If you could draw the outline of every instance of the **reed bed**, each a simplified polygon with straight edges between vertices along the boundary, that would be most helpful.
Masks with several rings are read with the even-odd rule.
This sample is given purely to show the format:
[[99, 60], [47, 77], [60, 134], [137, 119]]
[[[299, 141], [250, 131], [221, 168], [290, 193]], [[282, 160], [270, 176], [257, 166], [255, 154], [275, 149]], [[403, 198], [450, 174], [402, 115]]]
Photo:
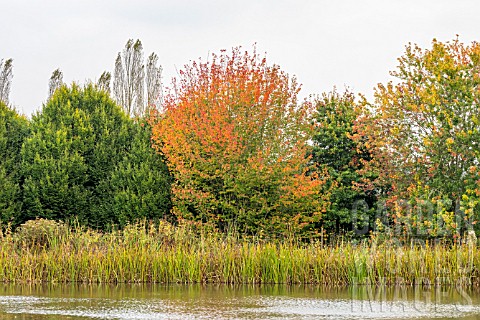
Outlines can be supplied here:
[[0, 281], [19, 283], [183, 283], [271, 284], [318, 284], [336, 286], [357, 284], [456, 285], [480, 285], [479, 271], [480, 261], [476, 245], [431, 245], [427, 242], [421, 245], [397, 246], [386, 242], [380, 245], [368, 242], [356, 245], [349, 243], [323, 246], [318, 242], [304, 243], [289, 239], [267, 241], [253, 238], [243, 238], [195, 229], [187, 225], [173, 226], [165, 222], [155, 224], [141, 223], [127, 226], [124, 230], [102, 233], [77, 226], [71, 227], [45, 220], [36, 220], [12, 232], [8, 229], [0, 234]]

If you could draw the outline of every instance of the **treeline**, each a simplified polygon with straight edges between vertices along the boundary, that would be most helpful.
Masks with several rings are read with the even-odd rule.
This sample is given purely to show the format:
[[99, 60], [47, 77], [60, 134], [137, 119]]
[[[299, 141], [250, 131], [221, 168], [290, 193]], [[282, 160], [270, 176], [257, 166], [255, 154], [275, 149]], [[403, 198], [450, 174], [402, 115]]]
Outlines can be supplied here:
[[3, 101], [0, 114], [0, 208], [2, 223], [17, 225], [36, 217], [60, 220], [76, 220], [91, 227], [102, 229], [125, 225], [138, 219], [179, 221], [210, 226], [221, 231], [266, 237], [292, 235], [309, 238], [341, 233], [353, 236], [365, 236], [372, 232], [406, 238], [413, 236], [431, 237], [454, 236], [473, 229], [478, 216], [478, 202], [480, 198], [479, 148], [480, 138], [480, 44], [465, 45], [457, 40], [444, 43], [434, 40], [428, 50], [409, 44], [393, 74], [397, 80], [376, 86], [373, 102], [351, 92], [332, 91], [300, 101], [298, 81], [256, 53], [243, 52], [240, 48], [214, 55], [206, 62], [194, 62], [184, 67], [168, 89], [163, 89], [157, 55], [152, 54], [144, 65], [141, 42], [129, 40], [123, 52], [118, 55], [115, 66], [113, 92], [109, 91], [111, 74], [106, 71], [95, 84], [64, 86], [59, 69], [52, 75], [50, 97], [41, 110], [29, 120], [7, 106], [12, 64], [10, 59], [1, 65], [0, 87]]

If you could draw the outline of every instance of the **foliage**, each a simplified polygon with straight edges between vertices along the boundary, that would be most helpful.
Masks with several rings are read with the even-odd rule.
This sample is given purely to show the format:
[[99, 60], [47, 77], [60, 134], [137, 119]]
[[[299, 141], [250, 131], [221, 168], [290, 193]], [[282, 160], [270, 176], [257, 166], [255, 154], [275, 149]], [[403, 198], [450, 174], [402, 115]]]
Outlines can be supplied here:
[[[393, 75], [397, 80], [377, 86], [373, 103], [357, 100], [351, 92], [325, 94], [311, 102], [298, 102], [300, 88], [295, 79], [256, 53], [241, 52], [240, 48], [214, 55], [206, 62], [193, 62], [180, 71], [168, 95], [164, 97], [158, 56], [152, 53], [144, 64], [142, 42], [129, 40], [116, 60], [112, 86], [110, 73], [104, 72], [95, 85], [65, 87], [61, 70], [55, 70], [50, 79], [48, 101], [30, 122], [8, 106], [13, 64], [11, 59], [0, 62], [0, 222], [14, 227], [30, 219], [75, 220], [94, 228], [123, 227], [133, 220], [163, 218], [175, 222], [262, 238], [296, 234], [301, 237], [315, 237], [320, 228], [332, 233], [363, 228], [367, 223], [388, 235], [414, 235], [425, 237], [458, 236], [472, 229], [480, 214], [480, 43], [465, 45], [457, 40], [444, 43], [434, 40], [430, 49], [424, 49], [409, 43]], [[119, 106], [109, 98], [110, 90]], [[379, 216], [373, 217], [375, 205]]]
[[224, 51], [219, 55], [213, 55], [209, 62], [195, 62], [180, 71], [180, 78], [165, 99], [165, 110], [154, 119], [153, 136], [157, 149], [164, 154], [175, 180], [173, 190], [175, 215], [181, 218], [211, 223], [223, 230], [236, 229], [247, 234], [271, 234], [286, 232], [309, 232], [319, 220], [328, 203], [328, 194], [320, 193], [324, 182], [324, 172], [308, 175], [307, 142], [311, 136], [312, 128], [310, 117], [313, 109], [309, 103], [297, 103], [298, 86], [295, 78], [291, 78], [276, 66], [268, 66], [265, 58], [261, 59], [255, 52], [251, 55], [236, 48], [230, 56]]
[[0, 193], [0, 221], [4, 224], [11, 222], [21, 209], [21, 188], [20, 163], [21, 165], [20, 153], [21, 147], [28, 134], [28, 120], [0, 101]]
[[[398, 83], [380, 84], [376, 90], [372, 113], [361, 120], [358, 125], [359, 137], [369, 137], [364, 144], [370, 146], [375, 158], [369, 163], [379, 169], [378, 185], [390, 186], [390, 192], [387, 200], [391, 204], [393, 220], [404, 226], [406, 232], [418, 232], [434, 236], [445, 235], [445, 232], [457, 232], [465, 228], [470, 228], [479, 215], [478, 201], [480, 194], [479, 182], [480, 104], [480, 44], [464, 45], [457, 40], [444, 43], [434, 40], [431, 49], [422, 49], [415, 45], [408, 45], [403, 56], [399, 58], [399, 67], [391, 74], [397, 78]], [[401, 199], [406, 200], [402, 206]]]
[[[315, 100], [316, 109], [315, 120], [316, 127], [313, 137], [313, 144], [311, 161], [319, 168], [327, 170], [329, 175], [329, 183], [331, 187], [331, 205], [327, 210], [322, 220], [322, 225], [328, 233], [338, 233], [342, 231], [363, 230], [365, 222], [368, 226], [368, 221], [373, 221], [372, 215], [374, 211], [376, 197], [373, 190], [363, 190], [355, 186], [363, 183], [365, 179], [373, 178], [359, 174], [359, 170], [363, 168], [363, 162], [371, 160], [368, 150], [363, 149], [351, 138], [355, 134], [354, 125], [361, 111], [361, 105], [355, 101], [355, 95], [347, 91], [342, 94], [335, 91], [323, 95]], [[371, 209], [367, 209], [368, 217], [363, 217], [360, 211], [365, 205]]]
[[101, 182], [99, 188], [101, 192], [100, 196], [104, 207], [98, 212], [100, 216], [114, 217], [116, 222], [122, 227], [133, 221], [145, 218], [150, 220], [165, 219], [172, 219], [169, 213], [171, 207], [170, 194], [171, 178], [163, 158], [153, 149], [150, 143], [151, 133], [151, 127], [143, 121], [133, 126], [129, 143], [129, 150], [118, 163], [109, 178]]
[[[31, 124], [31, 135], [25, 142], [22, 149], [24, 184], [23, 210], [19, 222], [38, 217], [55, 220], [68, 220], [77, 219], [82, 223], [99, 228], [105, 228], [114, 224], [124, 225], [126, 222], [145, 217], [152, 218], [162, 217], [169, 209], [169, 175], [161, 159], [150, 147], [149, 130], [129, 119], [104, 91], [100, 91], [91, 84], [82, 89], [74, 84], [71, 88], [64, 86], [58, 89], [42, 110], [33, 117]], [[120, 210], [119, 203], [124, 204]]]

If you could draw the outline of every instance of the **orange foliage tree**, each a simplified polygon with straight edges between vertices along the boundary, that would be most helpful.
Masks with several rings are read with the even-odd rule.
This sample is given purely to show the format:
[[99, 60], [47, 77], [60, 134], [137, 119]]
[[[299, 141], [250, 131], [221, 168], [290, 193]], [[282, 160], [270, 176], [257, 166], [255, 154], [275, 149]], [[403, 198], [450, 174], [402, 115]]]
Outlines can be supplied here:
[[321, 174], [309, 174], [307, 151], [313, 128], [311, 118], [313, 107], [310, 103], [298, 103], [297, 96], [300, 88], [295, 79], [290, 77], [277, 66], [271, 66], [255, 52], [250, 54], [236, 47], [230, 55], [224, 51], [207, 62], [194, 62], [180, 71], [180, 78], [174, 80], [173, 85], [165, 100], [164, 109], [152, 116], [154, 145], [166, 157], [170, 169], [176, 181], [173, 187], [174, 214], [181, 219], [212, 223], [222, 230], [236, 230], [242, 233], [259, 235], [314, 230], [328, 203], [328, 192], [321, 192], [326, 178]]

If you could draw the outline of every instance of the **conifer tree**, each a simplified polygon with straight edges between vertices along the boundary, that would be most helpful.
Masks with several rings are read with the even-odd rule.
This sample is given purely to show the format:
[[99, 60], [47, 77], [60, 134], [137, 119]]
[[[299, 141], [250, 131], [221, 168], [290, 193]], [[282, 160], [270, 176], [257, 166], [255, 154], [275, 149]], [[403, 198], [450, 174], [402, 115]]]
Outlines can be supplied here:
[[25, 141], [22, 151], [24, 183], [24, 207], [21, 220], [26, 220], [38, 217], [59, 220], [77, 219], [83, 223], [96, 228], [106, 228], [112, 225], [121, 225], [142, 218], [157, 218], [166, 216], [169, 210], [169, 175], [161, 158], [151, 148], [148, 130], [132, 120], [109, 98], [107, 93], [98, 89], [92, 83], [83, 88], [74, 84], [72, 87], [63, 86], [58, 89], [42, 110], [33, 117], [31, 125], [32, 135]]
[[23, 143], [28, 134], [28, 120], [0, 101], [0, 193], [0, 219], [1, 223], [5, 224], [10, 222], [15, 224], [15, 219], [21, 209], [21, 164], [20, 151]]

